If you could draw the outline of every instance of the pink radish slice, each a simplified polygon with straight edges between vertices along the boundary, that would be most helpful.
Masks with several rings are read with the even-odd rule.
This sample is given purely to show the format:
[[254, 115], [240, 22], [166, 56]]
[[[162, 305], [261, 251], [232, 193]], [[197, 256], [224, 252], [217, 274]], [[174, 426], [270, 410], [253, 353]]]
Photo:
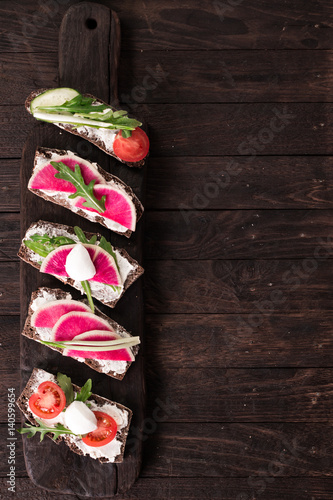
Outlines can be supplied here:
[[[74, 248], [75, 244], [68, 245], [63, 245], [57, 248], [51, 252], [44, 260], [41, 265], [40, 271], [44, 273], [52, 274], [57, 276], [68, 277], [65, 267], [67, 257], [71, 250]], [[84, 245], [87, 249], [91, 258], [93, 261], [97, 246], [93, 245]]]
[[[72, 348], [67, 348], [63, 350], [63, 355], [88, 359], [106, 360], [123, 361], [131, 362], [135, 359], [133, 354], [130, 348], [123, 348], [115, 350], [105, 351], [93, 351], [93, 347], [91, 351], [79, 351]], [[95, 330], [91, 331], [88, 331], [79, 335], [75, 336], [73, 340], [95, 340], [99, 341], [112, 340], [120, 338], [119, 334], [106, 332], [102, 331]]]
[[[37, 189], [49, 191], [57, 191], [69, 193], [75, 193], [76, 189], [73, 184], [68, 181], [56, 178], [55, 175], [59, 172], [49, 163], [35, 171], [30, 180], [28, 186], [29, 189]], [[80, 168], [85, 184], [89, 184], [90, 180], [96, 179], [96, 182], [103, 184], [105, 181], [95, 168], [91, 165], [83, 162], [76, 161], [72, 158], [68, 157], [64, 157], [58, 160], [54, 160], [58, 163], [62, 162], [67, 165], [73, 172], [77, 163]]]
[[108, 331], [114, 333], [114, 330], [108, 322], [92, 313], [86, 312], [70, 312], [61, 317], [54, 326], [53, 329], [52, 334], [55, 341], [71, 340], [78, 335], [93, 330], [99, 330]]
[[94, 277], [90, 281], [98, 282], [116, 286], [121, 286], [122, 282], [114, 259], [107, 251], [97, 246], [95, 248], [96, 250], [93, 258], [93, 262], [96, 269], [96, 273]]
[[64, 245], [59, 247], [48, 254], [42, 262], [40, 270], [41, 272], [63, 277], [69, 277], [65, 269], [66, 259], [71, 250], [74, 248], [75, 244], [70, 245]]
[[[87, 249], [96, 269], [96, 274], [90, 281], [103, 283], [115, 286], [121, 286], [122, 282], [114, 258], [105, 250], [96, 245], [84, 244], [85, 248]], [[68, 277], [65, 267], [66, 261], [68, 255], [75, 245], [64, 245], [52, 251], [44, 260], [41, 265], [40, 271], [46, 273], [62, 277]]]
[[76, 311], [87, 312], [91, 312], [90, 307], [83, 303], [68, 299], [64, 299], [58, 300], [49, 301], [42, 305], [32, 314], [31, 319], [31, 324], [33, 327], [48, 328], [53, 328], [53, 327], [59, 319], [62, 316], [70, 312]]
[[126, 192], [106, 184], [95, 184], [93, 191], [97, 199], [100, 200], [106, 194], [105, 206], [106, 208], [105, 212], [101, 213], [94, 209], [83, 206], [84, 198], [80, 197], [75, 202], [75, 206], [90, 211], [97, 213], [106, 218], [118, 223], [124, 227], [134, 231], [136, 226], [136, 211], [135, 206], [131, 198], [127, 194]]

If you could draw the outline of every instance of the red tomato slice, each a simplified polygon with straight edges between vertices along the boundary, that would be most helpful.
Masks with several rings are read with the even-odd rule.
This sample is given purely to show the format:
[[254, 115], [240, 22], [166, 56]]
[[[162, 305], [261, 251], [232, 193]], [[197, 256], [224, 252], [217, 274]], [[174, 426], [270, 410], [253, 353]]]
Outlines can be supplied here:
[[93, 411], [97, 419], [97, 429], [87, 434], [82, 440], [86, 445], [93, 447], [98, 447], [103, 446], [107, 444], [113, 440], [116, 435], [117, 431], [117, 424], [115, 420], [111, 416], [104, 412], [98, 411]]
[[140, 128], [138, 127], [132, 131], [131, 137], [127, 138], [122, 137], [120, 130], [116, 136], [113, 145], [114, 152], [121, 160], [129, 162], [137, 162], [145, 158], [148, 153], [149, 149], [149, 140], [145, 132]]
[[59, 415], [64, 408], [66, 404], [66, 398], [65, 394], [61, 388], [56, 384], [50, 381], [45, 381], [39, 385], [36, 393], [32, 394], [29, 400], [29, 406], [32, 412], [39, 417], [45, 419], [51, 419]]

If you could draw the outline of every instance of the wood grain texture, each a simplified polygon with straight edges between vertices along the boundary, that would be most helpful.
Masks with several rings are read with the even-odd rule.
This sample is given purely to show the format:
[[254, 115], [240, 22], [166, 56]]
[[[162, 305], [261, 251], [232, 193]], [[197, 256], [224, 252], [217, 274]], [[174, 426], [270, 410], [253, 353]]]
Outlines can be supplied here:
[[[205, 156], [228, 155], [246, 155], [250, 164], [258, 155], [322, 155], [332, 154], [332, 107], [326, 103], [285, 103], [207, 104], [152, 104], [138, 107], [136, 111], [150, 124], [151, 156]], [[33, 121], [32, 117], [22, 111], [22, 106], [0, 106], [0, 125], [2, 129], [0, 140], [0, 158], [18, 158]], [[161, 127], [161, 116], [163, 121], [163, 127]]]
[[[183, 500], [200, 500], [207, 498], [214, 500], [238, 500], [247, 499], [259, 494], [263, 500], [311, 500], [315, 499], [326, 500], [331, 500], [331, 493], [333, 489], [333, 478], [282, 478], [276, 475], [276, 470], [274, 467], [274, 476], [268, 477], [262, 469], [258, 474], [246, 479], [238, 478], [191, 478], [191, 481], [187, 478], [140, 478], [126, 495], [119, 495], [119, 500], [138, 500], [142, 498], [158, 498], [158, 500], [179, 500], [180, 496]], [[28, 478], [21, 478], [16, 480], [16, 489], [15, 498], [19, 500], [58, 500], [58, 494], [48, 492], [37, 487]], [[6, 479], [0, 479], [0, 491], [7, 492]], [[73, 500], [73, 495], [62, 495], [62, 500]]]
[[[284, 5], [282, 10], [279, 0], [254, 0], [234, 2], [213, 2], [203, 3], [198, 0], [184, 1], [171, 5], [165, 0], [157, 4], [154, 0], [149, 0], [143, 4], [131, 0], [116, 6], [121, 23], [126, 27], [127, 35], [122, 41], [124, 50], [193, 50], [193, 48], [218, 50], [222, 48], [233, 49], [275, 49], [280, 48], [313, 49], [317, 48], [332, 49], [332, 6], [329, 0], [309, 1], [305, 10], [303, 0], [296, 0], [291, 4]], [[80, 0], [63, 0], [52, 5], [44, 4], [37, 5], [31, 0], [21, 4], [19, 13], [9, 0], [1, 2], [0, 16], [6, 20], [6, 28], [3, 32], [0, 41], [0, 50], [4, 51], [37, 52], [41, 51], [41, 46], [46, 51], [56, 51], [57, 35], [61, 18], [69, 5], [77, 4]], [[103, 3], [110, 7], [109, 0], [102, 0]], [[39, 29], [43, 22], [43, 30]]]
[[[311, 263], [317, 237], [330, 235], [333, 186], [331, 119], [332, 55], [332, 46], [332, 4], [330, 0], [294, 0], [288, 3], [275, 0], [182, 1], [175, 3], [159, 0], [115, 2], [96, 0], [116, 10], [123, 28], [121, 61], [118, 69], [120, 98], [134, 114], [142, 112], [151, 125], [152, 152], [148, 173], [146, 216], [147, 221], [145, 291], [147, 301], [145, 329], [149, 404], [145, 426], [142, 476], [120, 500], [202, 500], [331, 500], [333, 495], [331, 430], [332, 330], [332, 281], [331, 258]], [[31, 90], [57, 83], [58, 32], [64, 11], [82, 0], [60, 0], [44, 2], [0, 2], [1, 29], [0, 34], [0, 117], [2, 132], [0, 139], [0, 221], [0, 247], [8, 255], [0, 263], [0, 313], [0, 340], [2, 352], [0, 421], [6, 424], [6, 388], [14, 384], [18, 395], [19, 277], [15, 252], [18, 241], [19, 186], [17, 182], [22, 145], [35, 122], [22, 109], [23, 100]], [[21, 477], [17, 479], [15, 498], [54, 500], [60, 495], [35, 487], [24, 471], [21, 439], [17, 443], [17, 467]], [[296, 117], [269, 141], [269, 129], [273, 108], [283, 109], [284, 102]], [[0, 498], [8, 498], [6, 456], [1, 455]], [[82, 152], [94, 161], [104, 161], [94, 148]], [[45, 216], [53, 216], [49, 204], [45, 203]], [[97, 390], [108, 395], [109, 388], [99, 385]], [[51, 362], [54, 370], [58, 369], [58, 357]], [[61, 498], [71, 500], [74, 496], [63, 494]], [[168, 414], [159, 408], [164, 402]]]
[[[294, 50], [290, 51], [276, 50], [261, 51], [259, 58], [256, 51], [241, 50], [193, 51], [148, 51], [138, 52], [134, 58], [129, 51], [121, 61], [120, 81], [121, 95], [129, 94], [134, 99], [141, 89], [140, 101], [147, 103], [177, 103], [238, 102], [324, 102], [332, 100], [331, 81], [333, 71], [331, 51], [321, 52], [321, 57], [315, 57], [316, 52], [309, 50]], [[297, 93], [295, 87], [297, 81]]]
[[322, 156], [257, 156], [250, 161], [247, 157], [238, 156], [234, 158], [219, 156], [221, 157], [159, 157], [151, 159], [147, 180], [147, 209], [183, 209], [185, 217], [188, 210], [219, 209], [245, 209], [274, 208], [278, 209], [295, 208], [333, 208], [333, 158]]
[[0, 211], [9, 212], [16, 212], [20, 210], [20, 186], [18, 181], [19, 177], [20, 167], [20, 160], [2, 160], [0, 163]]
[[[318, 312], [310, 313], [305, 318], [303, 313], [285, 314], [274, 313], [265, 315], [261, 324], [254, 329], [249, 325], [245, 329], [246, 315], [225, 314], [221, 315], [212, 314], [208, 315], [201, 314], [147, 315], [145, 328], [147, 341], [147, 353], [148, 359], [154, 359], [155, 364], [165, 369], [181, 367], [195, 369], [204, 367], [211, 368], [253, 368], [259, 365], [263, 367], [331, 367], [333, 351], [332, 332], [333, 317], [331, 312], [327, 312], [318, 319]], [[178, 348], [174, 349], [175, 344]]]
[[[262, 51], [259, 58], [256, 51], [237, 51], [221, 50], [208, 52], [204, 51], [150, 51], [135, 52], [123, 51], [119, 67], [120, 100], [129, 101], [133, 112], [139, 103], [182, 103], [229, 102], [233, 103], [252, 102], [329, 102], [332, 98], [331, 81], [333, 70], [331, 63], [333, 55], [332, 51], [321, 52], [321, 57], [316, 57], [316, 52], [311, 50], [295, 50], [291, 51], [275, 50]], [[22, 104], [33, 89], [56, 87], [58, 79], [58, 61], [57, 53], [43, 54], [14, 52], [1, 54], [0, 83], [1, 104]], [[94, 35], [91, 29], [85, 43], [90, 43], [90, 36]], [[85, 88], [88, 92], [91, 87], [86, 84]], [[83, 84], [79, 81], [75, 84], [79, 87]], [[100, 43], [104, 42], [101, 35]], [[12, 90], [7, 92], [9, 85]], [[297, 94], [295, 87], [297, 81]]]
[[[148, 212], [146, 216], [145, 255], [148, 260], [164, 260], [169, 259], [182, 260], [233, 259], [312, 258], [324, 260], [333, 258], [333, 231], [329, 230], [333, 214], [333, 210], [268, 210], [198, 211], [188, 212], [184, 210], [161, 212]], [[0, 261], [17, 259], [17, 250], [20, 244], [19, 227], [19, 214], [0, 214], [1, 234]]]
[[[145, 267], [144, 283], [145, 287], [146, 309], [147, 313], [170, 314], [192, 313], [213, 314], [226, 313], [241, 314], [239, 322], [242, 328], [253, 331], [264, 322], [265, 315], [270, 315], [274, 312], [332, 311], [333, 293], [330, 285], [333, 278], [333, 260], [317, 260], [310, 258], [301, 260], [264, 260], [252, 261], [248, 260], [156, 261], [147, 261]], [[0, 314], [11, 315], [19, 313], [19, 262], [1, 262], [0, 267], [0, 274], [3, 278], [0, 287]], [[48, 277], [42, 277], [41, 282], [45, 287], [50, 282]], [[127, 301], [125, 296], [122, 300], [125, 308]], [[53, 286], [59, 283], [52, 281]]]
[[146, 300], [146, 311], [152, 313], [207, 313], [211, 314], [222, 313], [244, 314], [240, 317], [240, 327], [253, 331], [264, 322], [264, 317], [274, 312], [332, 311], [333, 291], [331, 285], [333, 277], [333, 264], [332, 260], [320, 261], [311, 258], [302, 260], [276, 260], [266, 261], [262, 260], [252, 261], [244, 260], [188, 261], [147, 261], [145, 278]]
[[146, 255], [148, 259], [245, 259], [322, 258], [327, 259], [333, 256], [333, 231], [329, 230], [332, 218], [333, 211], [318, 210], [296, 211], [273, 210], [263, 211], [240, 210], [226, 211], [194, 211], [194, 213], [178, 210], [179, 211], [155, 212], [149, 213], [147, 217], [146, 246]]
[[[256, 157], [251, 163], [246, 156], [237, 158], [223, 157], [179, 157], [151, 158], [147, 176], [147, 194], [146, 209], [182, 209], [186, 220], [186, 215], [189, 210], [197, 211], [207, 209], [275, 209], [333, 208], [333, 157], [297, 156], [290, 157], [268, 156]], [[17, 182], [20, 165], [18, 160], [0, 160], [0, 210], [5, 212], [19, 211], [19, 186]]]
[[[13, 315], [18, 315], [20, 311], [20, 287], [19, 280], [20, 270], [18, 262], [0, 262], [0, 274], [1, 278], [0, 289], [0, 314]], [[18, 354], [16, 351], [16, 357]]]
[[[151, 361], [147, 362], [148, 412], [143, 424], [143, 436], [157, 426], [150, 419], [162, 418], [168, 422], [199, 423], [221, 423], [240, 422], [249, 424], [265, 422], [293, 422], [306, 423], [321, 422], [328, 425], [332, 406], [333, 385], [332, 380], [333, 368], [251, 368], [247, 369], [191, 368], [166, 369]], [[109, 381], [102, 381], [96, 378], [92, 370], [76, 374], [74, 363], [70, 372], [73, 376], [73, 381], [80, 383], [90, 377], [93, 379], [93, 386], [98, 394], [107, 398], [112, 394], [117, 394], [117, 402], [126, 403], [131, 396], [127, 394], [119, 395], [118, 386]], [[0, 385], [2, 392], [0, 398], [2, 405], [0, 412], [0, 422], [7, 421], [7, 387], [14, 387], [19, 394], [17, 370], [7, 370], [2, 375]], [[75, 468], [82, 463], [80, 457], [71, 453], [65, 445], [61, 448], [56, 446], [50, 441], [49, 453], [61, 462], [66, 461], [68, 466]], [[61, 373], [67, 365], [58, 354], [39, 364], [43, 369], [47, 366], [54, 374], [58, 369]], [[128, 439], [128, 452], [136, 450], [140, 443], [136, 434], [141, 432], [138, 422], [134, 420]], [[41, 453], [38, 440], [29, 442], [30, 455], [28, 462]], [[91, 473], [94, 472], [92, 461], [86, 458], [82, 460]], [[105, 469], [99, 470], [99, 474], [104, 474]], [[37, 478], [41, 472], [36, 471]], [[37, 353], [42, 351], [36, 348]]]
[[[315, 311], [304, 318], [303, 313], [266, 315], [254, 332], [244, 328], [240, 318], [233, 314], [189, 315], [185, 314], [169, 315], [145, 315], [146, 354], [148, 359], [154, 359], [156, 364], [165, 369], [182, 367], [194, 369], [201, 368], [256, 368], [259, 363], [261, 367], [331, 367], [333, 350], [332, 334], [333, 314], [327, 311], [321, 319]], [[16, 363], [20, 340], [20, 316], [0, 316], [0, 334], [2, 341], [4, 355], [10, 366]], [[176, 344], [179, 349], [173, 349]]]
[[[326, 430], [325, 424], [253, 424], [250, 430], [248, 424], [176, 423], [162, 422], [156, 424], [156, 429], [145, 436], [144, 451], [144, 463], [141, 478], [177, 478], [183, 477], [192, 478], [233, 477], [244, 478], [257, 475], [260, 470], [264, 470], [268, 474], [279, 468], [279, 477], [332, 477], [330, 465], [332, 458], [332, 448], [330, 444], [332, 437], [332, 429]], [[26, 476], [21, 440], [16, 445], [17, 478]], [[6, 440], [7, 430], [6, 425], [0, 425], [0, 440]], [[0, 475], [5, 476], [8, 464], [2, 463], [0, 467]]]
[[[107, 100], [116, 94], [116, 70], [111, 71], [111, 64], [117, 65], [119, 53], [119, 40], [113, 41], [119, 37], [116, 15], [104, 6], [85, 3], [70, 8], [65, 15], [60, 31], [59, 54], [59, 85], [75, 87], [82, 91], [89, 89], [92, 94]], [[60, 493], [68, 493], [96, 498], [107, 495], [112, 496], [129, 488], [138, 476], [141, 465], [141, 431], [139, 430], [135, 449], [126, 448], [123, 462], [119, 464], [103, 464], [103, 468], [98, 461], [72, 453], [67, 446], [56, 446], [48, 439], [41, 449], [39, 443], [24, 439], [24, 451], [28, 474], [37, 485], [56, 490]], [[143, 373], [143, 343], [135, 362], [127, 375], [125, 384], [83, 366], [75, 360], [62, 356], [55, 357], [51, 349], [41, 350], [39, 346], [25, 338], [21, 338], [21, 383], [24, 387], [34, 367], [42, 367], [52, 373], [60, 372], [69, 375], [79, 386], [91, 376], [95, 393], [125, 405], [133, 411], [132, 425], [141, 429], [145, 409], [145, 385]], [[102, 233], [115, 245], [126, 249], [137, 260], [142, 261], [142, 223], [131, 242], [124, 242], [122, 237], [115, 238], [109, 230], [102, 231], [94, 224], [59, 206], [46, 203], [43, 199], [39, 199], [26, 189], [21, 190], [21, 237], [32, 222], [42, 219], [73, 225], [79, 224], [82, 229]], [[85, 155], [92, 159], [91, 149], [83, 139], [63, 132], [51, 125], [41, 124], [35, 128], [24, 148], [21, 167], [21, 186], [26, 186], [31, 173], [35, 152], [37, 146], [72, 150], [77, 153], [84, 147]], [[102, 309], [128, 330], [142, 337], [143, 325], [142, 282], [136, 282], [126, 294], [114, 313], [108, 308]], [[21, 325], [23, 328], [31, 293], [45, 282], [50, 286], [59, 286], [55, 278], [43, 276], [32, 267], [21, 261]], [[137, 191], [140, 198], [144, 199], [144, 172], [121, 165], [101, 151], [96, 156], [107, 171], [113, 170], [123, 180]]]

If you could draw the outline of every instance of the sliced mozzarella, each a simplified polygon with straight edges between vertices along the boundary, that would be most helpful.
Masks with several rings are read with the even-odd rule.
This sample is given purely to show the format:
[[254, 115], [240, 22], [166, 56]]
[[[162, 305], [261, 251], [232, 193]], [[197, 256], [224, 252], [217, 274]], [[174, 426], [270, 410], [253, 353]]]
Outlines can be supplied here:
[[68, 407], [65, 412], [65, 423], [66, 427], [76, 434], [82, 435], [91, 432], [97, 428], [97, 420], [95, 414], [88, 408], [84, 402], [80, 401], [73, 401]]
[[70, 278], [77, 281], [83, 281], [88, 280], [94, 277], [96, 273], [96, 269], [90, 257], [88, 250], [80, 243], [77, 243], [67, 256], [66, 261], [65, 267], [66, 271]]

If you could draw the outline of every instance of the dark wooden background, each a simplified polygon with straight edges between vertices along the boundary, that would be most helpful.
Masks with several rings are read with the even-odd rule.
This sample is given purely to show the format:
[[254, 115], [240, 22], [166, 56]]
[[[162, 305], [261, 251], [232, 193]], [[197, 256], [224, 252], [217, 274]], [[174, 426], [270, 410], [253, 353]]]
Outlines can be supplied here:
[[[119, 96], [133, 111], [142, 112], [149, 124], [152, 145], [147, 188], [145, 258], [145, 283], [148, 404], [144, 461], [140, 479], [124, 499], [329, 500], [333, 497], [332, 462], [333, 350], [333, 247], [332, 76], [333, 69], [332, 4], [330, 0], [250, 0], [198, 1], [103, 1], [119, 14], [122, 32]], [[19, 170], [22, 147], [34, 121], [24, 110], [23, 101], [32, 89], [57, 85], [57, 36], [62, 16], [74, 0], [24, 1], [0, 1], [0, 194], [1, 253], [0, 260], [1, 405], [0, 410], [1, 454], [0, 498], [53, 500], [60, 496], [36, 488], [26, 476], [20, 437], [16, 449], [16, 495], [7, 492], [7, 387], [14, 387], [19, 394], [19, 264], [16, 254], [19, 244]], [[280, 120], [271, 121], [276, 115], [284, 115], [284, 128]], [[161, 404], [167, 405], [166, 411], [156, 411]]]

